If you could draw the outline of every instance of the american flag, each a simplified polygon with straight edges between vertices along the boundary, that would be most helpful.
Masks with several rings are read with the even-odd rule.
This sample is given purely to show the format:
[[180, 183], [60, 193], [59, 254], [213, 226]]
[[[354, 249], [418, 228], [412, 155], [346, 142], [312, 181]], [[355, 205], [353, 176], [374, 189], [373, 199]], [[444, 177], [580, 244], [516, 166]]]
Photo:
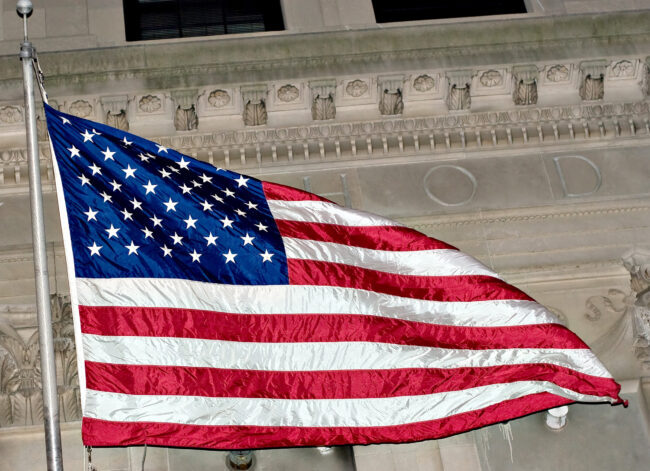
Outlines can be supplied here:
[[83, 411], [82, 435], [85, 445], [118, 446], [144, 444], [225, 449], [401, 442], [438, 438], [574, 402], [621, 402], [620, 387], [585, 344], [543, 307], [472, 258], [450, 246], [380, 216], [344, 208], [318, 196], [215, 167], [129, 133], [59, 112], [46, 105], [75, 321]]

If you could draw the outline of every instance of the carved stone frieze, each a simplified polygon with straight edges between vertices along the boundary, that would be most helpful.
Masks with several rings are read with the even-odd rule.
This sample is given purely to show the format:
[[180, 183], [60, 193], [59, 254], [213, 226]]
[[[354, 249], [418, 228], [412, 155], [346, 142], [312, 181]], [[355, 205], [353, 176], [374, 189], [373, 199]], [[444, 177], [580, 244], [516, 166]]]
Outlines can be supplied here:
[[106, 124], [124, 131], [129, 131], [129, 124], [127, 116], [128, 103], [129, 101], [127, 95], [117, 95], [115, 96], [100, 97], [100, 99], [105, 115]]
[[612, 66], [611, 71], [612, 76], [620, 78], [626, 77], [630, 77], [634, 76], [635, 70], [634, 64], [628, 60], [622, 60], [617, 62]]
[[320, 121], [323, 120], [334, 119], [336, 116], [336, 108], [334, 99], [336, 92], [336, 82], [335, 78], [330, 80], [324, 80], [312, 81], [309, 83], [312, 99], [311, 111], [312, 113], [312, 119]]
[[[43, 407], [41, 391], [41, 373], [35, 310], [34, 306], [7, 305], [0, 313], [0, 427], [33, 425], [43, 422]], [[69, 297], [53, 295], [51, 299], [52, 320], [61, 421], [72, 421], [79, 420], [81, 416], [76, 356], [73, 333], [72, 316]], [[17, 323], [12, 321], [14, 316], [23, 321]]]
[[379, 110], [382, 115], [397, 115], [403, 113], [404, 105], [402, 97], [402, 89], [404, 82], [404, 77], [400, 75], [380, 77], [378, 83], [380, 94]]
[[604, 97], [604, 79], [607, 63], [603, 60], [598, 60], [596, 61], [588, 61], [580, 63], [580, 68], [583, 74], [579, 92], [582, 99], [588, 101], [602, 100]]
[[516, 105], [532, 105], [537, 103], [538, 95], [537, 90], [538, 70], [536, 66], [531, 65], [529, 66], [518, 66], [513, 68], [513, 76], [515, 79], [515, 85], [513, 93], [513, 100]]
[[189, 89], [185, 90], [175, 90], [171, 92], [171, 96], [176, 106], [174, 113], [174, 126], [177, 131], [189, 131], [197, 129], [199, 121], [196, 109], [196, 103], [198, 96], [197, 90], [193, 89]]
[[266, 99], [268, 92], [267, 86], [263, 84], [259, 85], [241, 86], [242, 99], [244, 104], [243, 116], [244, 124], [247, 126], [257, 126], [267, 124], [268, 117], [266, 107]]
[[471, 103], [470, 85], [472, 76], [471, 71], [455, 71], [447, 73], [449, 85], [446, 102], [448, 110], [466, 110], [470, 109]]

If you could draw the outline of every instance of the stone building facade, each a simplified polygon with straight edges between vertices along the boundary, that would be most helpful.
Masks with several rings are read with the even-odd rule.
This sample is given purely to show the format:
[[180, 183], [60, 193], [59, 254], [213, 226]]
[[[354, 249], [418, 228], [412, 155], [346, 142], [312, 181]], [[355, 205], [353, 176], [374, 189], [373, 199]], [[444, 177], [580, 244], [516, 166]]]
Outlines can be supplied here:
[[[573, 405], [561, 430], [549, 429], [545, 412], [442, 440], [413, 444], [256, 452], [256, 469], [459, 470], [642, 470], [650, 460], [650, 118], [648, 87], [650, 44], [650, 0], [529, 0], [524, 14], [377, 24], [371, 0], [282, 0], [284, 31], [126, 42], [122, 0], [36, 0], [29, 33], [38, 51], [52, 105], [64, 111], [126, 129], [210, 163], [324, 195], [343, 205], [385, 215], [467, 251], [551, 308], [595, 350], [623, 386], [630, 408]], [[0, 0], [0, 401], [0, 470], [43, 469], [44, 459], [27, 176], [21, 70], [17, 55], [21, 29], [13, 0]], [[68, 469], [79, 469], [86, 456], [80, 441], [78, 391], [65, 265], [42, 109], [39, 128], [65, 463]], [[225, 469], [224, 452], [149, 447], [145, 470]], [[93, 450], [93, 464], [101, 470], [140, 470], [143, 448]]]

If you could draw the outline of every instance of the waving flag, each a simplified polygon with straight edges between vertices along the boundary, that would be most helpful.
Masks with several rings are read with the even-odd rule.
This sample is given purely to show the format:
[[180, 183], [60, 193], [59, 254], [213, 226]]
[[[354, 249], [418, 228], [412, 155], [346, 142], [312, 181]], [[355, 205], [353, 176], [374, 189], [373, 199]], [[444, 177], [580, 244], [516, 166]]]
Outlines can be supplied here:
[[56, 111], [46, 105], [77, 335], [83, 414], [82, 436], [86, 445], [105, 446], [144, 444], [231, 449], [414, 441], [437, 438], [577, 401], [620, 403], [619, 386], [583, 342], [540, 305], [459, 250], [382, 217], [341, 207], [316, 195], [217, 168], [131, 134]]

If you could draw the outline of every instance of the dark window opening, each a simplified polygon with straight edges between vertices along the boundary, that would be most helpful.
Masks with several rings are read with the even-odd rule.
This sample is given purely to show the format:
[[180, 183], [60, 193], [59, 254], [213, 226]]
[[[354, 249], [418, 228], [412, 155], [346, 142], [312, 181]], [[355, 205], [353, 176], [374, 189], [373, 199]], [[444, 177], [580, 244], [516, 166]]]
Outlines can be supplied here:
[[123, 0], [126, 35], [128, 41], [217, 35], [284, 30], [280, 0]]
[[480, 16], [507, 14], [526, 13], [526, 8], [523, 0], [468, 0], [461, 2], [412, 0], [372, 0], [377, 23], [411, 21], [420, 20]]

